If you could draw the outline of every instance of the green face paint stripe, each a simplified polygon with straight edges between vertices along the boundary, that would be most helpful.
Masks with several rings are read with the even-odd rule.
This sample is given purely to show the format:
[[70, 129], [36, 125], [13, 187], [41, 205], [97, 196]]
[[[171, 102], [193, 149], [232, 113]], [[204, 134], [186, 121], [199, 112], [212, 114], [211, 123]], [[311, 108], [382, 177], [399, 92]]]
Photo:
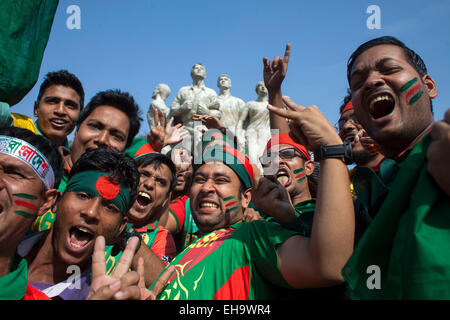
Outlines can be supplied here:
[[304, 170], [303, 168], [302, 168], [298, 169], [297, 169], [292, 172], [295, 174], [305, 171]]
[[36, 200], [39, 198], [33, 195], [22, 193], [17, 193], [12, 195], [14, 196], [27, 199]]
[[227, 213], [229, 213], [239, 208], [237, 206], [226, 210]]
[[31, 219], [35, 217], [35, 216], [23, 211], [17, 210], [13, 212], [15, 213], [26, 218]]
[[423, 93], [423, 91], [421, 90], [413, 96], [409, 102], [409, 106], [410, 105], [414, 104], [417, 100], [419, 100]]
[[415, 78], [409, 81], [403, 86], [400, 88], [400, 92], [402, 92], [408, 89], [416, 82], [417, 82], [418, 78], [416, 76]]
[[222, 200], [227, 201], [228, 201], [235, 198], [235, 196], [230, 196], [228, 197], [227, 197]]
[[297, 180], [297, 182], [299, 182], [303, 181], [306, 177], [304, 175], [303, 177]]

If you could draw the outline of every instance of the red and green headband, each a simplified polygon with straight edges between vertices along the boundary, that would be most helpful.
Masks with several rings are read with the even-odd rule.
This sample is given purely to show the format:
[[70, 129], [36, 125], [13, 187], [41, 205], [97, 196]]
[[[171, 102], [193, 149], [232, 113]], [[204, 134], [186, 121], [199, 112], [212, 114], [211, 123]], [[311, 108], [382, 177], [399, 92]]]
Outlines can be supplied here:
[[304, 159], [310, 160], [310, 156], [306, 149], [303, 145], [297, 143], [288, 135], [290, 134], [280, 134], [273, 136], [268, 142], [266, 146], [266, 150], [269, 150], [272, 146], [280, 144], [285, 144], [293, 146], [296, 149], [306, 158]]
[[[224, 162], [223, 163], [231, 168], [237, 175], [243, 183], [247, 189], [252, 187], [253, 177], [253, 169], [248, 158], [238, 150], [230, 146], [216, 145], [210, 148], [206, 148], [203, 153], [202, 160], [202, 164], [214, 161]], [[201, 165], [195, 165], [194, 168], [196, 171]]]
[[130, 202], [130, 194], [129, 189], [121, 184], [115, 179], [111, 177], [105, 172], [97, 171], [91, 170], [93, 171], [85, 171], [77, 173], [71, 177], [65, 191], [72, 192], [82, 192], [111, 201], [115, 205], [116, 205], [123, 214], [127, 212]]

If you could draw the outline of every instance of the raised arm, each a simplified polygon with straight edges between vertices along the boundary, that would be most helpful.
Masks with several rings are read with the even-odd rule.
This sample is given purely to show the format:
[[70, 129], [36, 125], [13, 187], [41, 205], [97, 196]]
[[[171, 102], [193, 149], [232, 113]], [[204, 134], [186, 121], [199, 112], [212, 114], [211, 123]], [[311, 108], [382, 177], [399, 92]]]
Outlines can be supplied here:
[[[283, 108], [281, 85], [286, 75], [288, 67], [291, 46], [287, 43], [283, 59], [277, 56], [272, 60], [269, 61], [267, 57], [263, 57], [263, 72], [265, 85], [268, 90], [269, 102], [273, 107]], [[280, 134], [284, 134], [289, 132], [289, 127], [285, 118], [273, 113], [270, 113], [270, 125], [271, 129], [278, 129]]]
[[[289, 285], [298, 288], [330, 286], [343, 281], [341, 270], [353, 251], [354, 233], [354, 214], [347, 168], [342, 159], [335, 158], [320, 160], [321, 171], [319, 178], [317, 201], [314, 217], [311, 238], [296, 236], [291, 237], [278, 247], [279, 266], [283, 276]], [[270, 111], [285, 118], [291, 119], [290, 126], [291, 134], [295, 140], [312, 150], [320, 146], [341, 145], [342, 141], [332, 126], [316, 106], [304, 107], [297, 105], [288, 99], [283, 98], [288, 108], [287, 110], [269, 106]], [[283, 197], [264, 200], [271, 202], [271, 207], [267, 206], [266, 213], [276, 215], [274, 208], [282, 208]], [[257, 201], [256, 205], [261, 207]]]

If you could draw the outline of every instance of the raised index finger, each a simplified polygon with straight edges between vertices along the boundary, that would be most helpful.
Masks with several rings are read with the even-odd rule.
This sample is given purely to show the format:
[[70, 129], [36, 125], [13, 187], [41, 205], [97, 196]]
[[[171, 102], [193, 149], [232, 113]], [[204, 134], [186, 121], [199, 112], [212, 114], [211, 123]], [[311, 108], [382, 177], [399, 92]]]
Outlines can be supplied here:
[[291, 48], [291, 44], [288, 43], [286, 46], [284, 57], [283, 59], [285, 63], [288, 63], [289, 61]]

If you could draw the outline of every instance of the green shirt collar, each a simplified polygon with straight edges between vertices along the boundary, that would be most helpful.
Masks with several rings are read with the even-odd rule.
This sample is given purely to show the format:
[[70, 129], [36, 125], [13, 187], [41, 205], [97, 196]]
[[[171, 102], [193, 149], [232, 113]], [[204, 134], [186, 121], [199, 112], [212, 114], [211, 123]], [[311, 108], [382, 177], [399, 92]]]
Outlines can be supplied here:
[[17, 254], [14, 258], [12, 265], [10, 273], [0, 278], [0, 300], [21, 300], [25, 295], [28, 282], [28, 268], [26, 259], [19, 257]]

